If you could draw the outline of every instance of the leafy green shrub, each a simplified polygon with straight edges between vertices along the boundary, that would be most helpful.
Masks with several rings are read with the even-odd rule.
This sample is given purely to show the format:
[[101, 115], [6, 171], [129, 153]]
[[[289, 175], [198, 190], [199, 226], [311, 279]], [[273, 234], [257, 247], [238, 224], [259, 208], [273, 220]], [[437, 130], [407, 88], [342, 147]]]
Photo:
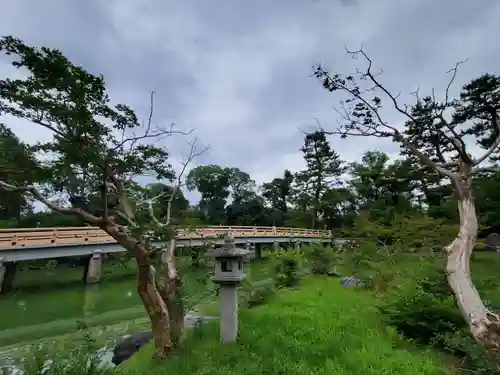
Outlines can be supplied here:
[[465, 328], [454, 332], [449, 332], [439, 335], [439, 339], [438, 341], [440, 349], [453, 355], [460, 358], [461, 365], [459, 366], [464, 374], [483, 375], [500, 375], [500, 370], [496, 363], [492, 362], [491, 358], [488, 358], [484, 350], [473, 338], [468, 328]]
[[286, 251], [282, 250], [276, 252], [271, 255], [271, 259], [274, 263], [273, 268], [273, 277], [278, 287], [289, 287], [297, 285], [303, 274], [303, 266], [304, 256], [299, 250], [290, 250]]
[[355, 238], [362, 238], [371, 242], [377, 242], [383, 246], [392, 246], [403, 252], [410, 248], [419, 248], [430, 249], [433, 247], [441, 247], [450, 243], [458, 232], [458, 225], [454, 224], [449, 224], [441, 220], [424, 215], [396, 215], [389, 224], [378, 223], [370, 219], [369, 215], [365, 213], [358, 216], [355, 221], [354, 226], [347, 231], [345, 235]]
[[453, 297], [449, 296], [445, 298], [440, 297], [424, 290], [421, 285], [416, 285], [410, 290], [409, 285], [389, 293], [391, 294], [380, 308], [386, 317], [389, 324], [393, 326], [406, 337], [423, 344], [434, 345], [439, 345], [440, 335], [444, 333], [450, 333], [462, 328], [464, 324], [464, 320], [457, 309]]
[[451, 354], [460, 359], [461, 365], [467, 374], [500, 374], [495, 365], [490, 362], [484, 351], [475, 341], [469, 331], [467, 325], [458, 308], [444, 274], [442, 262], [432, 261], [424, 262], [421, 258], [418, 263], [408, 263], [390, 289], [385, 293], [382, 301], [378, 306], [388, 324], [394, 327], [403, 336], [421, 344], [429, 345], [443, 352]]
[[326, 275], [330, 273], [333, 269], [336, 258], [335, 250], [329, 247], [326, 247], [320, 244], [312, 244], [306, 247], [305, 247], [303, 251], [310, 266], [312, 274], [319, 275]]
[[254, 307], [268, 303], [275, 294], [276, 293], [276, 289], [274, 284], [274, 280], [266, 280], [256, 283], [250, 283], [243, 285], [246, 292], [246, 299], [247, 307], [250, 308]]
[[442, 270], [437, 264], [428, 263], [421, 265], [407, 265], [405, 270], [392, 286], [384, 295], [383, 302], [378, 306], [386, 318], [388, 323], [393, 326], [406, 337], [423, 344], [436, 344], [440, 334], [455, 331], [464, 327], [465, 323], [457, 307]]
[[339, 267], [342, 275], [350, 276], [354, 276], [360, 279], [369, 281], [370, 286], [377, 292], [383, 292], [390, 286], [399, 271], [397, 266], [395, 268], [396, 262], [395, 255], [391, 247], [385, 247], [377, 251], [376, 244], [372, 242], [366, 242], [357, 249], [342, 253], [341, 259], [339, 263]]

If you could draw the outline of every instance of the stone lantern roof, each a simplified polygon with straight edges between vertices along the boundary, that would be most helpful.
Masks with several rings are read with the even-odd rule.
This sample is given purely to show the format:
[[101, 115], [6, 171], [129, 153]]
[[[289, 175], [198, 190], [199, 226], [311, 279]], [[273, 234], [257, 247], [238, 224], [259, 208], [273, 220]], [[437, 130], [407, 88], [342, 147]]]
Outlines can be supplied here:
[[211, 256], [215, 258], [236, 258], [243, 257], [251, 253], [251, 251], [241, 248], [236, 248], [234, 242], [234, 238], [229, 234], [224, 237], [224, 244], [221, 248], [215, 249], [211, 251], [206, 254], [207, 256]]

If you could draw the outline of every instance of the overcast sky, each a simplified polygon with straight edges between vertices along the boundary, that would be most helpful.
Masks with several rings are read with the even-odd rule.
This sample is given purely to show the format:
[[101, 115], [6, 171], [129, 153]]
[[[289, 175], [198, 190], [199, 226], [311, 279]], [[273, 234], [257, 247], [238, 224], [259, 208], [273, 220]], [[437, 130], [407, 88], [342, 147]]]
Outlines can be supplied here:
[[[180, 129], [196, 128], [195, 134], [203, 143], [211, 145], [211, 150], [198, 159], [197, 163], [237, 167], [249, 173], [259, 183], [278, 177], [284, 169], [299, 170], [304, 165], [299, 151], [304, 137], [300, 130], [314, 124], [316, 117], [325, 128], [335, 128], [335, 96], [325, 91], [311, 75], [312, 65], [319, 62], [333, 71], [349, 73], [362, 63], [346, 56], [344, 46], [355, 49], [363, 45], [377, 66], [384, 69], [383, 80], [392, 91], [407, 93], [420, 86], [422, 92], [435, 88], [440, 94], [446, 83], [445, 73], [457, 60], [469, 59], [459, 72], [457, 86], [484, 72], [499, 73], [500, 0], [251, 0], [178, 0], [0, 0], [0, 35], [15, 35], [29, 44], [58, 48], [75, 63], [96, 74], [103, 74], [107, 80], [113, 101], [130, 104], [143, 118], [147, 117], [149, 93], [156, 90], [156, 124], [175, 122]], [[366, 150], [398, 151], [390, 143], [376, 139], [331, 139], [332, 146], [344, 160], [355, 161]], [[10, 122], [15, 132], [24, 140], [35, 141], [47, 136], [36, 126]], [[178, 138], [168, 145], [176, 157], [181, 157], [186, 147], [186, 139]], [[12, 74], [12, 67], [0, 59], [0, 76]], [[399, 121], [392, 111], [385, 111], [387, 121]]]

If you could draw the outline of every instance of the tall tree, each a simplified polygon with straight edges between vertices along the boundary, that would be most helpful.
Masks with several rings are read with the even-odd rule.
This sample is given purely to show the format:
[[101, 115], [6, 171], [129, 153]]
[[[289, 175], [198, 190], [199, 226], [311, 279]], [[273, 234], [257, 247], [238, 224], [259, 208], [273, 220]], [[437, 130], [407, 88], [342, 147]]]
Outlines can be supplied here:
[[396, 213], [401, 213], [411, 211], [412, 207], [411, 201], [413, 197], [413, 191], [416, 187], [415, 181], [406, 177], [409, 171], [408, 166], [408, 162], [399, 160], [390, 165], [388, 155], [379, 151], [366, 151], [363, 156], [360, 163], [355, 162], [350, 164], [349, 167], [352, 178], [349, 183], [357, 203], [358, 209], [368, 213], [369, 218], [390, 223]]
[[[28, 147], [8, 128], [5, 125], [0, 123], [0, 179], [9, 183], [31, 183], [42, 178], [43, 170]], [[23, 213], [32, 208], [25, 196], [18, 192], [12, 192], [2, 191], [0, 202], [0, 220], [3, 224], [2, 226], [20, 226]]]
[[253, 195], [255, 190], [255, 183], [248, 174], [235, 167], [223, 167], [216, 165], [203, 165], [192, 169], [187, 176], [186, 181], [187, 188], [191, 191], [196, 189], [201, 195], [201, 199], [199, 204], [200, 208], [204, 211], [207, 221], [213, 224], [224, 224], [226, 221], [226, 209], [229, 197], [234, 201], [241, 201]]
[[275, 225], [284, 225], [286, 216], [288, 211], [288, 206], [291, 202], [292, 195], [293, 193], [292, 186], [294, 179], [294, 175], [289, 170], [285, 170], [283, 176], [279, 178], [275, 178], [270, 182], [262, 184], [262, 195], [270, 205], [274, 212], [279, 215], [273, 215], [273, 217], [279, 217], [279, 220], [274, 219], [273, 221]]
[[225, 220], [225, 209], [230, 193], [230, 188], [231, 176], [228, 169], [215, 165], [203, 165], [192, 169], [188, 174], [186, 180], [187, 187], [190, 191], [197, 190], [201, 195], [201, 199], [199, 205], [208, 221], [212, 224], [222, 224]]
[[[459, 98], [453, 100], [449, 96], [449, 90], [455, 78], [460, 62], [450, 71], [451, 77], [442, 100], [437, 100], [434, 95], [425, 97], [416, 95], [416, 104], [410, 107], [400, 104], [398, 96], [391, 93], [381, 82], [378, 74], [373, 72], [372, 61], [362, 49], [351, 53], [355, 57], [361, 56], [367, 64], [366, 69], [360, 70], [354, 75], [344, 76], [338, 73], [331, 74], [320, 66], [315, 67], [314, 75], [321, 80], [324, 88], [331, 92], [340, 92], [349, 96], [343, 103], [345, 122], [341, 127], [331, 132], [344, 138], [350, 136], [365, 136], [390, 138], [402, 146], [420, 162], [421, 168], [436, 172], [450, 181], [457, 204], [460, 221], [460, 230], [453, 242], [445, 248], [447, 255], [447, 277], [463, 316], [467, 322], [474, 337], [486, 350], [500, 362], [500, 316], [488, 308], [482, 300], [470, 277], [470, 257], [477, 238], [478, 223], [473, 196], [473, 175], [480, 165], [499, 152], [500, 140], [500, 77], [486, 74], [463, 86]], [[470, 154], [465, 141], [465, 136], [476, 131], [489, 141], [481, 145], [485, 150], [480, 156], [474, 157]], [[382, 118], [381, 107], [386, 100], [396, 112], [407, 119], [404, 130]], [[364, 88], [359, 85], [366, 81], [370, 87]], [[474, 125], [480, 123], [482, 128], [478, 130]]]
[[328, 228], [332, 231], [339, 232], [346, 227], [351, 224], [356, 216], [356, 203], [353, 194], [348, 188], [340, 187], [329, 188], [323, 195], [322, 200], [322, 213], [324, 222], [327, 228]]
[[318, 220], [318, 215], [321, 210], [321, 199], [323, 194], [334, 184], [339, 184], [339, 179], [345, 169], [342, 165], [343, 163], [339, 156], [331, 147], [327, 139], [326, 133], [320, 129], [316, 131], [305, 135], [304, 144], [301, 149], [306, 163], [306, 169], [300, 173], [299, 180], [304, 182], [303, 187], [308, 195], [312, 208], [312, 227], [314, 228]]
[[266, 209], [264, 199], [256, 194], [257, 193], [249, 191], [236, 197], [226, 208], [227, 225], [234, 225], [257, 226], [265, 226], [272, 225], [272, 210]]
[[477, 176], [474, 181], [474, 187], [477, 207], [479, 212], [481, 213], [480, 222], [482, 225], [488, 228], [487, 233], [500, 233], [500, 171], [498, 172], [481, 176], [482, 175]]
[[241, 169], [233, 167], [231, 168], [226, 168], [224, 169], [229, 176], [229, 184], [231, 192], [231, 197], [234, 201], [240, 197], [243, 197], [255, 192], [256, 185], [254, 180], [252, 180], [249, 174], [240, 170]]
[[[166, 216], [170, 214], [177, 221], [181, 220], [183, 216], [189, 208], [189, 202], [185, 197], [181, 190], [176, 191], [175, 185], [169, 185], [157, 182], [148, 185], [140, 191], [143, 195], [142, 199], [152, 199], [153, 207], [155, 214], [160, 218], [166, 220]], [[171, 222], [174, 224], [179, 224], [179, 222]]]
[[[179, 280], [170, 278], [170, 274], [165, 275], [169, 282], [157, 285], [154, 257], [154, 248], [145, 233], [149, 231], [150, 220], [146, 223], [139, 223], [136, 214], [137, 206], [128, 188], [133, 177], [147, 173], [154, 175], [159, 180], [173, 181], [173, 173], [166, 150], [148, 144], [148, 140], [158, 140], [176, 133], [171, 126], [155, 128], [152, 123], [154, 94], [151, 94], [151, 110], [146, 125], [142, 126], [135, 112], [124, 104], [111, 105], [103, 76], [95, 76], [69, 61], [59, 50], [29, 46], [14, 37], [4, 37], [0, 42], [0, 52], [12, 59], [12, 66], [27, 73], [23, 79], [0, 79], [0, 111], [31, 122], [50, 131], [53, 136], [50, 141], [38, 143], [34, 149], [49, 154], [50, 158], [44, 162], [55, 188], [69, 195], [70, 205], [60, 205], [49, 199], [38, 186], [27, 181], [8, 181], [0, 178], [0, 189], [9, 192], [18, 192], [37, 200], [54, 212], [78, 217], [92, 225], [97, 226], [106, 232], [135, 257], [138, 265], [137, 290], [151, 321], [157, 358], [163, 358], [169, 354], [174, 345], [168, 311], [170, 292], [161, 290]], [[89, 208], [90, 199], [99, 196], [100, 207], [97, 213]], [[172, 237], [167, 229], [156, 234], [165, 241]], [[172, 259], [164, 259], [168, 263], [165, 268], [176, 269]]]

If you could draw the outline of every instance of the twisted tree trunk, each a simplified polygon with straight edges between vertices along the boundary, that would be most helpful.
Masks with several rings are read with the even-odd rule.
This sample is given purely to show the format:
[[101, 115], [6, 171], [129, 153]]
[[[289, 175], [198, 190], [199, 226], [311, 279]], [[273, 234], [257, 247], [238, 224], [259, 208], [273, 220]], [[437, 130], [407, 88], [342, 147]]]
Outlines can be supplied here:
[[173, 348], [173, 344], [171, 334], [168, 311], [164, 302], [156, 287], [155, 274], [154, 266], [148, 265], [143, 265], [138, 263], [138, 269], [137, 290], [149, 316], [151, 323], [155, 348], [154, 359], [163, 359], [167, 357]]
[[174, 347], [178, 347], [183, 334], [185, 310], [184, 311], [183, 296], [183, 285], [182, 280], [176, 268], [174, 260], [176, 242], [174, 237], [169, 243], [168, 248], [163, 251], [160, 258], [161, 262], [160, 268], [161, 270], [160, 275], [157, 280], [157, 288], [166, 306], [169, 317], [169, 323]]
[[106, 225], [100, 228], [104, 230], [109, 234], [121, 245], [135, 257], [138, 267], [137, 290], [150, 319], [155, 348], [154, 359], [164, 359], [169, 355], [174, 346], [172, 340], [168, 310], [164, 301], [157, 288], [156, 279], [156, 271], [152, 264], [149, 251], [147, 247], [143, 242], [136, 239], [128, 233], [123, 231], [117, 226]]
[[184, 318], [185, 314], [182, 297], [182, 280], [178, 277], [169, 281], [164, 280], [158, 286], [158, 290], [166, 306], [169, 318], [169, 323], [173, 345], [174, 347], [178, 347], [183, 334], [184, 322]]
[[476, 242], [478, 230], [478, 222], [472, 192], [472, 166], [461, 160], [456, 180], [452, 181], [458, 200], [458, 209], [460, 220], [460, 229], [455, 239], [445, 248], [447, 252], [447, 275], [449, 284], [452, 289], [461, 312], [468, 324], [472, 335], [499, 364], [500, 360], [500, 316], [486, 307], [472, 281], [470, 273], [470, 258]]

